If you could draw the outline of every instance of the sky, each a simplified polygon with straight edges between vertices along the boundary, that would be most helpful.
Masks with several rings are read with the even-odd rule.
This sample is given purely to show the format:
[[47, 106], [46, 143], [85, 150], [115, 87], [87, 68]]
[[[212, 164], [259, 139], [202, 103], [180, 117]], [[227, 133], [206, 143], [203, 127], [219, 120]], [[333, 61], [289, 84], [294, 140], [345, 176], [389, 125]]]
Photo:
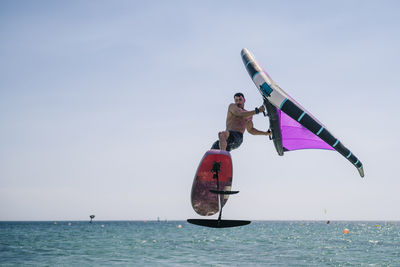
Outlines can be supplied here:
[[[268, 137], [245, 134], [243, 145], [231, 153], [233, 162], [233, 190], [240, 190], [239, 194], [231, 196], [224, 209], [223, 217], [229, 219], [276, 220], [400, 220], [400, 180], [396, 165], [400, 143], [398, 139], [400, 107], [397, 102], [399, 97], [400, 23], [399, 1], [96, 1], [4, 1], [0, 4], [0, 220], [89, 220], [89, 215], [95, 214], [97, 220], [182, 220], [189, 218], [200, 218], [191, 207], [190, 194], [195, 171], [203, 155], [217, 138], [218, 131], [224, 130], [227, 109], [237, 91], [246, 95], [245, 107], [250, 110], [262, 104], [262, 98], [245, 70], [240, 55], [241, 48], [249, 49], [276, 83], [316, 117], [364, 163], [365, 179], [360, 177], [355, 167], [335, 151], [305, 150], [289, 152], [280, 158]], [[269, 126], [268, 119], [259, 114], [253, 118], [255, 128], [266, 131]]]

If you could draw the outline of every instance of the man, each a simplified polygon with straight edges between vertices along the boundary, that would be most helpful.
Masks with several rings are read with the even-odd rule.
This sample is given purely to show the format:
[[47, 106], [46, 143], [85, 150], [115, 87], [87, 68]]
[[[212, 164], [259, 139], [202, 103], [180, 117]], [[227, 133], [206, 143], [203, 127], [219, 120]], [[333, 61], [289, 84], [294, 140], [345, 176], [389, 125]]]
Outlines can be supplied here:
[[219, 149], [223, 150], [230, 151], [239, 147], [243, 140], [243, 134], [246, 128], [250, 134], [255, 135], [264, 135], [268, 136], [272, 134], [269, 130], [266, 132], [260, 131], [253, 127], [252, 116], [261, 112], [265, 112], [265, 107], [261, 106], [252, 111], [248, 111], [244, 109], [245, 99], [243, 93], [236, 93], [234, 96], [235, 103], [230, 104], [228, 110], [226, 122], [226, 130], [218, 133], [219, 140], [213, 144], [212, 149]]

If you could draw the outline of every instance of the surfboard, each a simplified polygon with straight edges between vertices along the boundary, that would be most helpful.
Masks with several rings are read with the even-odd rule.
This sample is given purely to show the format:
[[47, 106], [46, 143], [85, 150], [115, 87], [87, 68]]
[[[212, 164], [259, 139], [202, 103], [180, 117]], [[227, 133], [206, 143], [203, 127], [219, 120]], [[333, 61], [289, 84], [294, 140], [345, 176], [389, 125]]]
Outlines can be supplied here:
[[[191, 204], [196, 213], [203, 216], [210, 216], [219, 212], [219, 202], [218, 197], [220, 197], [222, 208], [228, 200], [229, 194], [236, 193], [229, 190], [231, 189], [233, 172], [231, 155], [227, 151], [211, 149], [205, 153], [196, 171], [192, 186], [191, 195]], [[216, 164], [219, 168], [217, 177], [218, 175], [219, 188], [216, 188], [218, 184], [215, 175]], [[220, 191], [220, 194], [216, 193]]]

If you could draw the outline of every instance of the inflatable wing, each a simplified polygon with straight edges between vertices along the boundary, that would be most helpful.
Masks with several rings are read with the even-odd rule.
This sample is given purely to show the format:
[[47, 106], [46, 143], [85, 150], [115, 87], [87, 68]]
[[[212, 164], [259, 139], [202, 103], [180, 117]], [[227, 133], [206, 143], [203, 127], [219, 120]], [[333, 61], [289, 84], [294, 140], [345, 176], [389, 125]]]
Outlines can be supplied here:
[[358, 170], [361, 177], [364, 177], [363, 165], [359, 159], [335, 137], [328, 130], [324, 125], [315, 118], [306, 110], [275, 83], [257, 62], [254, 57], [247, 49], [243, 49], [241, 53], [242, 59], [247, 71], [258, 89], [264, 98], [264, 103], [267, 109], [270, 122], [270, 126], [275, 147], [279, 155], [283, 155], [284, 151], [288, 151], [302, 149], [322, 149], [335, 150], [348, 159]]

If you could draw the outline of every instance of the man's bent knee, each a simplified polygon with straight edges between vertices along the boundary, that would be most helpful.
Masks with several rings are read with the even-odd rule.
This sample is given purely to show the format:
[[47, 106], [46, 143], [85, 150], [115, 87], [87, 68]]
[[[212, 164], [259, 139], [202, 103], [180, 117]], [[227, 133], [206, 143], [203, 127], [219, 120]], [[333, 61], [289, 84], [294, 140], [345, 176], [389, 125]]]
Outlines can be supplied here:
[[227, 140], [229, 136], [229, 132], [227, 131], [221, 131], [223, 132], [219, 132], [218, 135], [219, 139], [223, 139]]

